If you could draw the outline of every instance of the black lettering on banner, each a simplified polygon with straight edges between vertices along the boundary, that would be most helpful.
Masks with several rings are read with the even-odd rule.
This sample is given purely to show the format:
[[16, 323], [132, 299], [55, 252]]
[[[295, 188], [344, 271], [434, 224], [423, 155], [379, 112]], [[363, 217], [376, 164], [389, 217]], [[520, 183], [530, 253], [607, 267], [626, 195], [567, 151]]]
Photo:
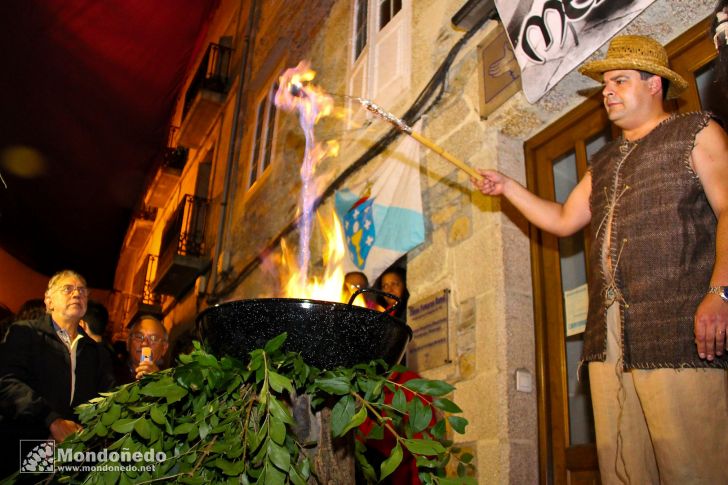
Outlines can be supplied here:
[[[537, 63], [541, 64], [545, 61], [534, 49], [529, 39], [529, 34], [532, 28], [536, 28], [544, 42], [546, 50], [550, 49], [553, 43], [553, 37], [551, 29], [545, 20], [546, 14], [550, 11], [557, 13], [560, 24], [561, 37], [559, 46], [563, 46], [566, 39], [567, 27], [571, 27], [571, 22], [582, 19], [596, 6], [606, 0], [588, 0], [584, 1], [574, 0], [548, 0], [544, 4], [540, 15], [532, 15], [525, 22], [521, 34], [520, 44], [525, 54], [532, 60]], [[578, 39], [572, 26], [572, 32], [575, 38], [575, 41], [578, 45]]]

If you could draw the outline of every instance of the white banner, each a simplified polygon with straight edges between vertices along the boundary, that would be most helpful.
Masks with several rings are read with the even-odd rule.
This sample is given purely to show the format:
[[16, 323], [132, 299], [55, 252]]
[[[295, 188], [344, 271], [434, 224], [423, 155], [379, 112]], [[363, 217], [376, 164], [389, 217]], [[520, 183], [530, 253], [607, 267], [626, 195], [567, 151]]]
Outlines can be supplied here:
[[495, 0], [496, 7], [506, 30], [520, 68], [524, 93], [529, 102], [535, 103], [568, 73], [577, 67], [656, 0]]

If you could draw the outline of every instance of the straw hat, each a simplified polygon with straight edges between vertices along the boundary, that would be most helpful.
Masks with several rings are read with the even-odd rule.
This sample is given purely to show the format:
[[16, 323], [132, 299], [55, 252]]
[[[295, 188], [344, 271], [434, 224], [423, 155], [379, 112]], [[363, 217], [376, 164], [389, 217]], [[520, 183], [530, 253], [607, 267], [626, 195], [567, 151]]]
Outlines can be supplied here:
[[579, 68], [579, 72], [600, 82], [603, 80], [603, 73], [612, 70], [638, 70], [655, 74], [670, 81], [667, 95], [668, 99], [676, 98], [687, 88], [687, 81], [677, 73], [669, 68], [669, 63], [666, 51], [662, 45], [650, 37], [635, 35], [623, 35], [614, 38], [610, 44], [605, 59], [587, 62]]

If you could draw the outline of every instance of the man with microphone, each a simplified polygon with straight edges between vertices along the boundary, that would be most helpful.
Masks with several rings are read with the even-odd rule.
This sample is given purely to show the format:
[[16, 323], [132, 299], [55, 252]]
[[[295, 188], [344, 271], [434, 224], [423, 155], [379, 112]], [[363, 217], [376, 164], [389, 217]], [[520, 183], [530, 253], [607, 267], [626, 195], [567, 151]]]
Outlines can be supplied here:
[[118, 384], [128, 383], [139, 379], [147, 374], [159, 371], [164, 365], [165, 359], [169, 346], [167, 331], [161, 321], [155, 317], [148, 315], [143, 315], [138, 318], [132, 326], [127, 340], [128, 360], [116, 369], [116, 379]]

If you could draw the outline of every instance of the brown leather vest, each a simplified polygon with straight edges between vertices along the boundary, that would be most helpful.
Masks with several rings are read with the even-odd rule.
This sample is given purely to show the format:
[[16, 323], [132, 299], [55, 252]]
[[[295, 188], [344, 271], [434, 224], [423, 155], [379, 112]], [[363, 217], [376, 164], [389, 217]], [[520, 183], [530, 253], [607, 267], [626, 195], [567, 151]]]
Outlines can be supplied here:
[[624, 368], [728, 367], [728, 359], [725, 355], [710, 363], [699, 358], [694, 341], [694, 312], [707, 291], [715, 256], [716, 219], [697, 176], [690, 166], [690, 158], [696, 136], [710, 120], [709, 113], [691, 113], [667, 119], [636, 143], [619, 139], [605, 146], [592, 158], [591, 225], [592, 243], [590, 249], [589, 310], [582, 361], [604, 361], [606, 354], [606, 315], [605, 294], [610, 278], [603, 270], [601, 256], [610, 206], [614, 206], [610, 243], [610, 252], [621, 315]]

